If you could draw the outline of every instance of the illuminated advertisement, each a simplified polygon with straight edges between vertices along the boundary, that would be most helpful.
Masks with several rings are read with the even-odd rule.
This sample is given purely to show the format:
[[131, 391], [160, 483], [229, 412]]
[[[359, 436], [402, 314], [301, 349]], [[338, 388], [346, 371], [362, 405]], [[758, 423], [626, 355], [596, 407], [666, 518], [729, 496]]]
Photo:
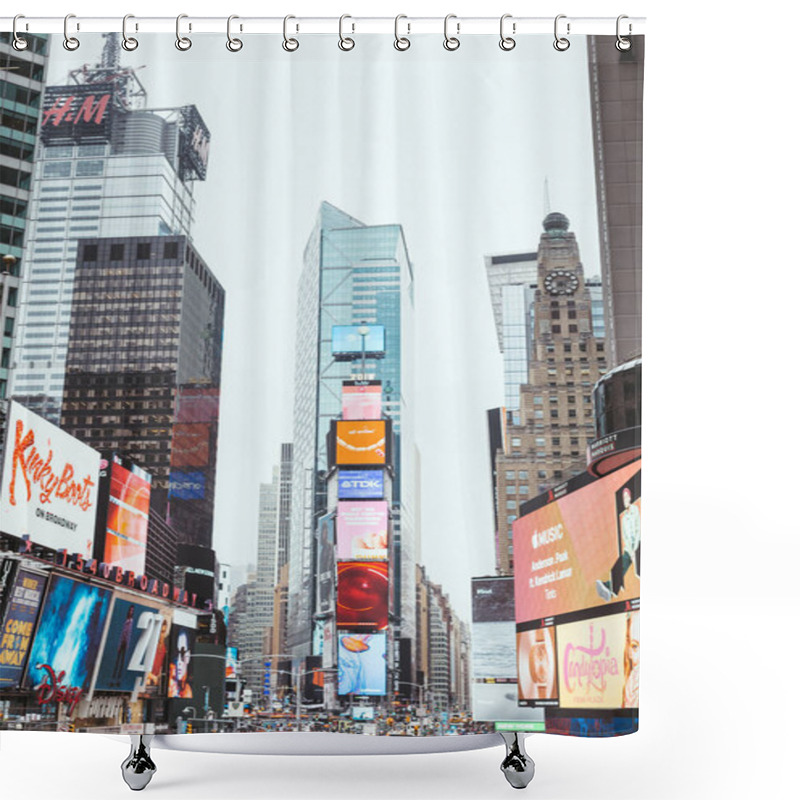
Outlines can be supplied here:
[[167, 620], [157, 604], [146, 604], [130, 602], [118, 596], [115, 600], [110, 619], [103, 652], [94, 686], [94, 690], [131, 692], [136, 688], [145, 691], [148, 678], [154, 671], [154, 666]]
[[103, 141], [109, 138], [114, 111], [113, 98], [116, 88], [113, 83], [90, 83], [46, 87], [42, 104], [42, 117], [40, 133], [42, 143], [46, 145], [60, 139], [76, 142], [82, 140]]
[[0, 562], [0, 636], [0, 689], [18, 687], [21, 681], [25, 659], [29, 651], [37, 615], [44, 594], [47, 577], [19, 568], [15, 561], [7, 560]]
[[553, 627], [546, 627], [520, 633], [517, 637], [517, 664], [518, 696], [520, 700], [554, 700], [557, 696], [557, 670], [555, 640], [555, 633]]
[[331, 333], [331, 351], [335, 358], [349, 358], [356, 359], [364, 355], [372, 358], [382, 356], [385, 352], [385, 327], [381, 325], [340, 325], [332, 326]]
[[210, 133], [195, 105], [191, 105], [180, 108], [179, 168], [179, 173], [182, 181], [195, 179], [204, 180], [206, 176], [210, 144]]
[[386, 634], [340, 634], [338, 654], [338, 695], [369, 695], [378, 696], [385, 695], [387, 690], [386, 669]]
[[0, 517], [3, 531], [17, 537], [29, 536], [31, 541], [56, 550], [62, 549], [91, 558], [93, 553], [97, 507], [100, 454], [12, 400], [9, 405], [4, 465], [0, 487]]
[[[545, 495], [522, 506], [523, 515], [513, 523], [516, 618], [517, 624], [638, 598], [640, 587], [639, 571], [640, 559], [641, 519], [640, 461], [637, 461], [595, 481], [584, 475], [569, 482], [566, 494], [551, 500]], [[578, 488], [569, 490], [574, 481]]]
[[327, 613], [333, 611], [335, 603], [336, 554], [335, 545], [335, 515], [331, 513], [320, 518], [317, 527], [318, 547], [317, 556], [318, 572], [317, 579], [318, 607], [321, 613]]
[[[151, 487], [151, 479], [148, 473], [129, 463], [123, 466], [120, 458], [114, 456], [110, 464], [108, 505], [102, 559], [106, 563], [140, 574], [145, 573], [145, 567]], [[104, 472], [109, 470], [107, 465], [105, 470], [101, 469], [101, 480]]]
[[560, 708], [581, 709], [637, 709], [639, 704], [639, 611], [632, 611], [557, 626], [558, 691]]
[[339, 499], [383, 499], [385, 490], [384, 483], [384, 470], [340, 470], [337, 477]]
[[520, 707], [518, 703], [514, 611], [514, 576], [473, 578], [471, 582], [472, 610], [471, 644], [472, 686], [472, 712], [474, 720], [495, 722], [514, 721], [528, 723], [524, 730], [544, 730], [544, 714], [541, 709]]
[[195, 646], [195, 638], [196, 634], [194, 630], [183, 625], [173, 624], [171, 638], [168, 686], [168, 698], [189, 698], [194, 697], [193, 686], [193, 666], [192, 659]]
[[226, 680], [231, 680], [236, 679], [238, 672], [238, 648], [234, 647], [226, 647], [226, 667], [225, 674]]
[[200, 386], [181, 386], [178, 393], [177, 404], [176, 422], [181, 423], [210, 422], [217, 421], [219, 416], [219, 410], [220, 392], [219, 388], [212, 388]]
[[25, 684], [34, 689], [39, 704], [64, 699], [74, 706], [88, 689], [97, 658], [111, 603], [112, 591], [57, 575], [52, 575], [28, 661]]
[[209, 423], [203, 422], [194, 422], [192, 423], [176, 423], [173, 427], [171, 466], [181, 469], [196, 467], [204, 467], [209, 464], [210, 444], [210, 438], [211, 432]]
[[389, 587], [387, 562], [341, 562], [337, 564], [338, 582], [336, 617], [338, 628], [376, 630], [385, 629], [388, 624], [388, 607]]
[[170, 474], [169, 479], [169, 497], [178, 499], [189, 500], [196, 500], [205, 498], [206, 478], [204, 473], [200, 471], [190, 472], [182, 472], [173, 470]]
[[344, 420], [380, 419], [382, 415], [382, 386], [380, 381], [371, 381], [367, 383], [345, 382], [342, 387], [342, 416]]
[[388, 558], [388, 503], [384, 501], [341, 501], [338, 505], [337, 528], [337, 557], [341, 560], [384, 560]]
[[334, 429], [335, 445], [335, 464], [340, 465], [354, 465], [359, 466], [377, 464], [383, 465], [387, 463], [390, 426], [387, 420], [376, 420], [350, 421], [336, 420], [331, 423]]

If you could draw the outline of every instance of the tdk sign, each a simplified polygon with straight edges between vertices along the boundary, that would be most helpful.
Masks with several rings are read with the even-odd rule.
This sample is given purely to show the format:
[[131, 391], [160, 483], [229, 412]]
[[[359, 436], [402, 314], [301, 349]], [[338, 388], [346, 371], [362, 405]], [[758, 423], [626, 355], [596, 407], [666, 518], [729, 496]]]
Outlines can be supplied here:
[[384, 476], [382, 470], [353, 470], [351, 471], [341, 471], [338, 476], [338, 499], [384, 499]]

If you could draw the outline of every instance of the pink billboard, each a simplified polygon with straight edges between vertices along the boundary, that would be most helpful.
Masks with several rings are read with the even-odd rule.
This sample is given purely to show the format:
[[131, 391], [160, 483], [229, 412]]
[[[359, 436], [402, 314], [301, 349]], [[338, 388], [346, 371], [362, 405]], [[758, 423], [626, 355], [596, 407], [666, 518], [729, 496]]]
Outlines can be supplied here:
[[388, 503], [384, 501], [339, 501], [337, 513], [337, 556], [339, 560], [384, 560], [388, 558]]
[[343, 385], [342, 390], [342, 415], [344, 420], [365, 420], [380, 419], [382, 414], [382, 387], [378, 382], [367, 385]]

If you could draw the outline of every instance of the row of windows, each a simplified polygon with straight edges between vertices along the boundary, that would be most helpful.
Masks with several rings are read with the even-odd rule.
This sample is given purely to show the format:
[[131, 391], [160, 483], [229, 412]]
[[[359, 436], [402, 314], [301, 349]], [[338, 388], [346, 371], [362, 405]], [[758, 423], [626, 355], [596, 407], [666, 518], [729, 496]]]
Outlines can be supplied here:
[[[65, 178], [72, 177], [73, 173], [73, 161], [54, 161], [52, 162], [45, 162], [43, 170], [43, 177], [48, 178]], [[75, 162], [75, 169], [74, 173], [75, 177], [86, 177], [102, 175], [104, 171], [104, 166], [105, 162], [102, 160], [80, 160]]]
[[41, 92], [37, 90], [29, 88], [9, 82], [2, 82], [0, 85], [0, 98], [8, 100], [12, 102], [33, 107], [38, 109], [40, 104]]
[[[150, 242], [136, 242], [135, 257], [136, 261], [148, 260], [157, 255], [155, 243]], [[161, 257], [165, 260], [173, 260], [179, 258], [179, 241], [165, 241], [161, 247]], [[118, 262], [125, 260], [127, 248], [132, 245], [124, 243], [115, 243], [109, 247], [109, 261]], [[89, 244], [83, 248], [83, 262], [96, 262], [98, 258], [98, 244]]]
[[[4, 136], [0, 136], [0, 155], [6, 156], [13, 159], [30, 162], [33, 160], [34, 150], [34, 146], [32, 143], [20, 141]], [[21, 188], [29, 188], [29, 178], [27, 184]]]

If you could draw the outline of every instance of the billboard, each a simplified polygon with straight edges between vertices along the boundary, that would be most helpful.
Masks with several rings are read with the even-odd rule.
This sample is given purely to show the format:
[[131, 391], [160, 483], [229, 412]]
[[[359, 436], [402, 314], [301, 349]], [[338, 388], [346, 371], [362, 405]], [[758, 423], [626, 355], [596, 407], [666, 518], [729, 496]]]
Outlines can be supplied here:
[[169, 497], [184, 500], [200, 500], [205, 497], [206, 483], [206, 476], [202, 471], [184, 472], [172, 470], [169, 477]]
[[182, 181], [197, 179], [203, 181], [206, 177], [210, 143], [210, 132], [194, 104], [180, 108], [179, 167], [179, 173]]
[[168, 698], [190, 698], [194, 697], [193, 682], [193, 667], [192, 658], [195, 646], [195, 631], [187, 626], [173, 623], [171, 636], [168, 687]]
[[29, 536], [32, 542], [57, 550], [63, 549], [92, 559], [93, 553], [97, 507], [100, 454], [12, 400], [9, 405], [4, 465], [0, 487], [0, 518], [3, 531], [18, 537]]
[[332, 512], [319, 519], [317, 527], [317, 584], [318, 600], [317, 607], [321, 613], [327, 613], [333, 611], [335, 602], [336, 553], [335, 546], [335, 516]]
[[36, 690], [37, 701], [41, 704], [64, 698], [73, 707], [89, 688], [111, 604], [112, 591], [55, 574], [51, 577], [27, 666], [25, 683]]
[[386, 634], [379, 633], [375, 634], [339, 634], [338, 663], [338, 695], [367, 695], [378, 696], [385, 695], [387, 690], [386, 669]]
[[338, 503], [337, 530], [337, 557], [341, 560], [384, 560], [388, 558], [388, 503], [384, 501], [345, 501]]
[[101, 560], [109, 564], [140, 574], [145, 573], [145, 567], [151, 486], [151, 477], [147, 472], [129, 462], [125, 462], [117, 456], [112, 456], [110, 461], [101, 462], [101, 480], [104, 487], [108, 486], [108, 502]]
[[389, 463], [390, 424], [388, 420], [373, 420], [357, 421], [335, 420], [332, 423], [334, 438], [334, 459], [336, 465], [352, 465], [356, 466], [383, 465]]
[[20, 568], [16, 562], [9, 560], [0, 562], [0, 641], [0, 689], [17, 687], [21, 682], [25, 660], [29, 651], [37, 616], [45, 589], [47, 579], [45, 575], [36, 574]]
[[238, 674], [238, 648], [234, 647], [226, 647], [226, 663], [225, 676], [226, 680], [233, 680], [237, 678]]
[[342, 389], [342, 416], [344, 420], [380, 419], [382, 415], [382, 386], [380, 381], [358, 382], [343, 382]]
[[42, 116], [40, 135], [43, 145], [58, 144], [59, 140], [75, 142], [86, 141], [109, 141], [114, 113], [113, 103], [116, 86], [112, 83], [90, 83], [46, 87], [42, 107]]
[[385, 490], [384, 471], [376, 468], [376, 470], [340, 470], [337, 477], [338, 491], [338, 499], [383, 499]]
[[522, 507], [523, 515], [513, 523], [516, 618], [517, 624], [592, 608], [602, 608], [612, 601], [623, 601], [638, 598], [640, 586], [639, 576], [641, 527], [641, 461], [636, 461], [600, 479], [592, 480], [585, 475], [568, 482], [566, 493], [550, 501], [547, 495]]
[[517, 634], [517, 662], [518, 694], [519, 700], [554, 700], [557, 696], [557, 670], [555, 640], [555, 632], [553, 627], [544, 627]]
[[336, 360], [355, 360], [361, 357], [362, 353], [369, 358], [383, 357], [385, 353], [385, 326], [372, 324], [368, 325], [336, 325], [331, 328], [331, 352]]
[[[166, 619], [157, 603], [134, 603], [117, 595], [112, 609], [104, 646], [93, 690], [112, 691], [131, 693], [136, 687], [145, 691], [148, 677], [152, 675]], [[163, 662], [158, 666], [163, 668]]]
[[190, 468], [200, 468], [208, 466], [210, 455], [211, 423], [207, 422], [176, 422], [173, 428], [171, 467], [186, 470]]
[[388, 601], [389, 595], [388, 562], [340, 562], [337, 566], [338, 584], [336, 617], [338, 628], [365, 630], [382, 630], [388, 627]]

